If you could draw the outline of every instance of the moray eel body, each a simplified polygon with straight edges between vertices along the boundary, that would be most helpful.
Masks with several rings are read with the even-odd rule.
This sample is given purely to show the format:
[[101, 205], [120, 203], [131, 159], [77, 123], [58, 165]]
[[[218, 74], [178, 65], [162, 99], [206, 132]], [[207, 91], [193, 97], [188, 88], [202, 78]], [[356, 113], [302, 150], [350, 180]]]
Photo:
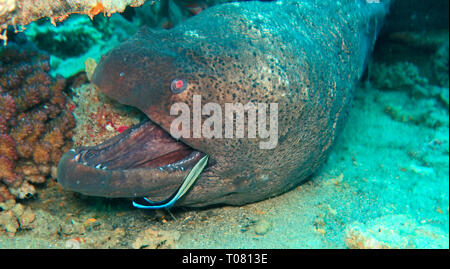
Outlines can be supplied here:
[[[150, 197], [154, 200], [164, 200], [171, 196], [180, 186], [192, 167], [207, 154], [210, 161], [188, 192], [176, 202], [177, 206], [204, 206], [214, 204], [226, 204], [239, 205], [257, 201], [283, 193], [304, 181], [323, 163], [344, 123], [352, 98], [355, 84], [361, 76], [389, 4], [385, 1], [318, 1], [239, 2], [214, 6], [170, 30], [158, 30], [144, 29], [103, 57], [95, 71], [92, 82], [108, 96], [122, 103], [137, 107], [150, 119], [97, 146], [72, 150], [63, 156], [58, 167], [58, 180], [63, 187], [89, 195], [109, 197]], [[277, 103], [278, 131], [276, 148], [260, 150], [260, 142], [268, 140], [261, 138], [188, 138], [173, 139], [169, 133], [171, 124], [178, 116], [169, 114], [172, 105], [181, 102], [192, 108], [195, 95], [201, 96], [201, 104], [218, 103], [224, 111], [225, 103]], [[174, 81], [186, 88], [179, 94], [170, 90]]]

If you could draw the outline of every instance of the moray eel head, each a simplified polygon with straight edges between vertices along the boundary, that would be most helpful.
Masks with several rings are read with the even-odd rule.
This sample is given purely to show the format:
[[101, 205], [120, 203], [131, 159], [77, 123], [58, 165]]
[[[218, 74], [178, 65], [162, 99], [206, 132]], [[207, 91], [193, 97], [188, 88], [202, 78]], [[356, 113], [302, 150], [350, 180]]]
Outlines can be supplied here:
[[[74, 149], [62, 156], [58, 169], [58, 182], [67, 189], [89, 195], [108, 197], [142, 197], [151, 195], [152, 199], [165, 199], [177, 189], [190, 170], [205, 155], [201, 150], [208, 150], [208, 147], [193, 148], [185, 142], [175, 139], [169, 134], [170, 124], [175, 117], [170, 115], [170, 106], [177, 102], [185, 102], [194, 95], [198, 80], [192, 73], [193, 64], [188, 51], [178, 47], [163, 46], [164, 43], [147, 41], [145, 47], [141, 43], [149, 33], [144, 30], [140, 35], [119, 46], [102, 58], [93, 75], [92, 82], [102, 91], [110, 97], [124, 104], [137, 107], [147, 115], [148, 119], [97, 146]], [[174, 36], [170, 44], [176, 44], [183, 41]], [[156, 37], [151, 40], [156, 40], [163, 37]]]

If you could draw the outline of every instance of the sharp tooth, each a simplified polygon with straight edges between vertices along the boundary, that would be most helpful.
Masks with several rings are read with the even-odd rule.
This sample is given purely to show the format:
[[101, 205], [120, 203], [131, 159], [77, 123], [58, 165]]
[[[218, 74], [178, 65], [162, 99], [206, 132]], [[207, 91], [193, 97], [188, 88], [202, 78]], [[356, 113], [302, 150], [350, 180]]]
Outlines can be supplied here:
[[105, 166], [100, 169], [105, 170], [108, 168]]
[[76, 154], [78, 155], [75, 155], [74, 159], [77, 163], [79, 161], [81, 154]]

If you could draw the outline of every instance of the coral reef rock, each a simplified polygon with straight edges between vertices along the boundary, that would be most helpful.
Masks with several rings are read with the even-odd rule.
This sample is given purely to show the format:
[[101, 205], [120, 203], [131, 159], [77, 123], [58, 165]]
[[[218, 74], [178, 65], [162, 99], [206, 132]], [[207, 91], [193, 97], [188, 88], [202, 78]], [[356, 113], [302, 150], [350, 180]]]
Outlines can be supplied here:
[[20, 229], [30, 229], [35, 228], [33, 224], [36, 216], [32, 211], [30, 207], [26, 207], [21, 204], [17, 203], [13, 200], [8, 200], [8, 201], [0, 203], [0, 234], [5, 233], [9, 236], [14, 236], [16, 232]]
[[109, 98], [101, 92], [92, 84], [84, 84], [74, 90], [74, 96], [73, 101], [75, 105], [73, 112], [77, 123], [74, 132], [73, 139], [75, 147], [82, 146], [92, 146], [100, 144], [106, 140], [115, 136], [132, 126], [138, 124], [145, 116], [138, 110], [132, 107], [123, 105]]
[[58, 162], [61, 155], [72, 147], [72, 129], [76, 123], [70, 111], [64, 91], [67, 82], [61, 76], [53, 80], [49, 75], [49, 65], [48, 56], [42, 54], [29, 43], [20, 46], [11, 42], [8, 46], [0, 48], [0, 201], [17, 198], [22, 199], [31, 197], [36, 191], [32, 184], [44, 183]]
[[127, 6], [141, 6], [146, 0], [86, 0], [68, 1], [46, 0], [22, 0], [19, 5], [16, 0], [0, 0], [0, 32], [3, 32], [2, 39], [6, 39], [5, 31], [9, 25], [26, 25], [40, 18], [49, 18], [54, 23], [63, 20], [73, 13], [86, 14], [92, 17], [100, 13], [110, 16], [112, 13], [123, 12]]

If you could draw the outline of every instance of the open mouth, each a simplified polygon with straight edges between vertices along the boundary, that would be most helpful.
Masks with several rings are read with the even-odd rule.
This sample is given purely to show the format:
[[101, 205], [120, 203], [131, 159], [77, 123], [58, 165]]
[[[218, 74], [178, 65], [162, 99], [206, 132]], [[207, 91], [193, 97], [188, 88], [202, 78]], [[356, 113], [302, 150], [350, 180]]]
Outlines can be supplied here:
[[149, 120], [144, 121], [130, 128], [118, 135], [108, 140], [97, 146], [84, 148], [77, 150], [74, 159], [79, 163], [99, 169], [107, 170], [148, 168], [149, 169], [158, 169], [162, 171], [169, 171], [189, 169], [195, 163], [195, 159], [200, 153], [194, 150], [182, 142], [174, 139], [164, 130]]
[[63, 155], [58, 166], [58, 181], [64, 188], [93, 196], [114, 197], [140, 197], [150, 195], [156, 199], [164, 199], [177, 189], [192, 167], [194, 167], [205, 154], [195, 150], [182, 142], [176, 140], [167, 132], [147, 118], [140, 123], [111, 138], [96, 146], [84, 147], [72, 150]]

